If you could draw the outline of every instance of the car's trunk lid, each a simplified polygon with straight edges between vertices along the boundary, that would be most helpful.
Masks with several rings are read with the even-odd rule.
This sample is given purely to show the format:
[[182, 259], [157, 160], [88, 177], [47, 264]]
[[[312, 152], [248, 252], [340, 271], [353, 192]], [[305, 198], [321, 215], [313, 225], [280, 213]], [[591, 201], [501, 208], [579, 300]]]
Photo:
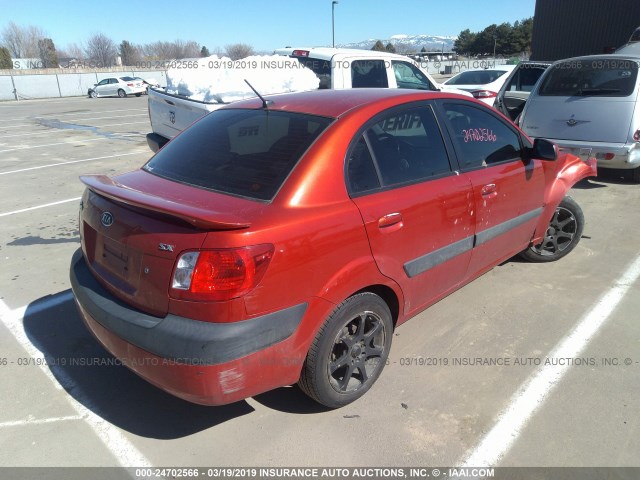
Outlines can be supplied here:
[[565, 140], [619, 143], [625, 143], [628, 138], [636, 100], [636, 93], [626, 97], [574, 97], [542, 96], [530, 97], [528, 104], [525, 108], [521, 126], [528, 135], [537, 138], [546, 138], [556, 140]]
[[92, 270], [104, 286], [116, 296], [130, 305], [152, 315], [163, 316], [168, 312], [169, 298], [168, 294], [175, 261], [180, 253], [187, 250], [200, 248], [208, 232], [218, 230], [245, 229], [251, 224], [225, 212], [239, 210], [231, 205], [240, 202], [256, 204], [248, 201], [198, 189], [166, 180], [142, 171], [138, 171], [111, 179], [104, 176], [85, 176], [80, 178], [88, 187], [84, 195], [80, 219], [83, 252]]

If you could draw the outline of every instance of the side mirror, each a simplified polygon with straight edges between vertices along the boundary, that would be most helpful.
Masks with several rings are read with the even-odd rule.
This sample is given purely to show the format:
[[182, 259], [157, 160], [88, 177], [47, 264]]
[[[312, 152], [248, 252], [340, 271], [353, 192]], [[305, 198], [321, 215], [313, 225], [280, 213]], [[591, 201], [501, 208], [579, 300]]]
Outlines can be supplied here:
[[536, 158], [541, 160], [554, 161], [557, 159], [557, 149], [556, 145], [552, 142], [548, 140], [540, 138], [534, 139], [533, 147], [529, 151], [529, 158]]

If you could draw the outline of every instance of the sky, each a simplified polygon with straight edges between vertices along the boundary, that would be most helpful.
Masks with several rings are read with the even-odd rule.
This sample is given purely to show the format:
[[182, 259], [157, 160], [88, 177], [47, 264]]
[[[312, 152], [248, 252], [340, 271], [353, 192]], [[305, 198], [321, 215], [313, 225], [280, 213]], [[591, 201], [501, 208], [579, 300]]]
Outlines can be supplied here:
[[[104, 33], [117, 44], [124, 40], [138, 45], [155, 41], [192, 40], [207, 47], [210, 51], [235, 43], [247, 43], [260, 53], [287, 46], [329, 46], [332, 40], [331, 20], [332, 0], [212, 0], [208, 1], [176, 0], [170, 2], [158, 0], [107, 0], [98, 2], [83, 0], [62, 0], [58, 2], [39, 0], [0, 0], [0, 9], [3, 13], [0, 23], [0, 31], [11, 21], [21, 26], [40, 26], [60, 50], [72, 43], [84, 43], [92, 33]], [[534, 16], [535, 0], [386, 0], [340, 0], [335, 7], [335, 30], [336, 44], [356, 42], [372, 38], [387, 39], [397, 34], [457, 35], [463, 30], [479, 31], [494, 23], [511, 22]]]

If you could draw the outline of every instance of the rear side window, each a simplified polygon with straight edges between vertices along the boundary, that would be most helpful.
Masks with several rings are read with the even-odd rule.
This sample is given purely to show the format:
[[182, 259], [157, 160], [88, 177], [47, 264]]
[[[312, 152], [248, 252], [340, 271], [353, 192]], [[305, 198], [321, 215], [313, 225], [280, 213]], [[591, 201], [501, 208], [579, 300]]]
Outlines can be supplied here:
[[399, 88], [430, 90], [436, 90], [434, 86], [424, 74], [413, 64], [406, 62], [396, 61], [392, 61], [392, 65], [397, 84]]
[[552, 65], [549, 74], [544, 78], [538, 94], [544, 96], [598, 96], [625, 97], [630, 95], [634, 92], [638, 74], [638, 61], [611, 58], [604, 60], [573, 60]]
[[330, 89], [332, 84], [331, 79], [332, 72], [331, 65], [331, 61], [327, 60], [323, 60], [311, 57], [304, 57], [292, 56], [292, 58], [296, 58], [300, 63], [314, 72], [320, 81], [319, 89]]
[[507, 91], [512, 91], [531, 92], [542, 75], [546, 71], [546, 67], [542, 66], [528, 65], [521, 65], [516, 73], [509, 83]]
[[349, 188], [351, 193], [359, 193], [379, 188], [411, 183], [452, 172], [442, 136], [431, 108], [425, 107], [396, 111], [385, 116], [370, 127], [360, 136], [348, 159], [348, 171]]
[[333, 120], [323, 117], [280, 111], [231, 109], [214, 111], [176, 137], [154, 156], [143, 168], [149, 172], [167, 179], [214, 191], [260, 200], [271, 200], [277, 192], [302, 155], [311, 144]]
[[460, 104], [445, 103], [444, 107], [450, 128], [456, 144], [460, 166], [463, 170], [478, 168], [516, 159], [521, 159], [521, 148], [519, 135], [502, 121], [491, 114], [483, 111], [479, 108]]
[[375, 60], [355, 60], [351, 62], [351, 66], [352, 88], [388, 88], [388, 82], [386, 66], [384, 60]]

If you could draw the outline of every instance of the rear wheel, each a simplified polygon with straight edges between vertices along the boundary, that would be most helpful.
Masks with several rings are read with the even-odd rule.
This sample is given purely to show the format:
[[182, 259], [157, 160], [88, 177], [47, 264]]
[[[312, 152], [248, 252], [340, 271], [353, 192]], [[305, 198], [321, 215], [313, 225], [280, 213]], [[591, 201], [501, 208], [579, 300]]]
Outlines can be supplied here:
[[353, 402], [367, 392], [380, 375], [388, 357], [392, 337], [393, 325], [390, 311], [387, 305], [379, 296], [368, 292], [352, 296], [339, 305], [325, 321], [312, 344], [303, 367], [299, 385], [304, 392], [319, 403], [331, 408], [338, 408]]
[[127, 96], [125, 91], [123, 89], [119, 89], [117, 93], [118, 93], [118, 97], [123, 98]]
[[141, 93], [136, 93], [135, 95], [136, 97], [140, 97], [141, 95]]
[[532, 262], [548, 262], [557, 260], [563, 257], [576, 247], [580, 240], [584, 227], [584, 216], [580, 207], [571, 197], [567, 196], [561, 202], [557, 208], [550, 222], [542, 242], [538, 245], [533, 246], [522, 252], [520, 256]]

